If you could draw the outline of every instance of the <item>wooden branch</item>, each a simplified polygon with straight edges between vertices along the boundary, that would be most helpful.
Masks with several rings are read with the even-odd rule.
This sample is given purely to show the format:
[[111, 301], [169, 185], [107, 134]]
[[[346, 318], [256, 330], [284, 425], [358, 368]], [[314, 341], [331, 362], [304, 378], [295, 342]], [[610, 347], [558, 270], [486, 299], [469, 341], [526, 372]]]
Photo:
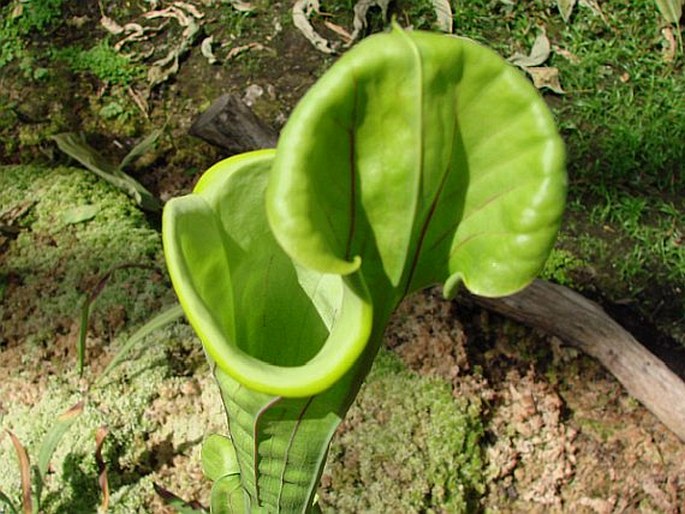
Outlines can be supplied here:
[[219, 98], [204, 112], [195, 120], [189, 130], [190, 134], [222, 148], [233, 154], [263, 148], [272, 148], [276, 146], [277, 138], [277, 133], [254, 114], [250, 108], [237, 96], [232, 94], [224, 94]]
[[568, 288], [537, 279], [532, 285], [519, 293], [505, 298], [492, 299], [469, 295], [470, 299], [482, 307], [556, 336], [600, 361], [621, 383], [631, 395], [637, 399], [685, 443], [685, 383], [662, 362], [637, 341], [634, 337], [608, 316], [600, 306]]
[[[522, 292], [505, 298], [493, 299], [470, 296], [473, 301], [482, 307], [554, 335], [600, 361], [623, 385], [629, 393], [637, 399], [681, 439], [685, 442], [685, 383], [608, 315], [595, 303], [565, 287], [538, 280]], [[265, 124], [235, 95], [223, 95], [192, 124], [191, 134], [235, 153], [262, 148], [275, 147], [277, 134]]]

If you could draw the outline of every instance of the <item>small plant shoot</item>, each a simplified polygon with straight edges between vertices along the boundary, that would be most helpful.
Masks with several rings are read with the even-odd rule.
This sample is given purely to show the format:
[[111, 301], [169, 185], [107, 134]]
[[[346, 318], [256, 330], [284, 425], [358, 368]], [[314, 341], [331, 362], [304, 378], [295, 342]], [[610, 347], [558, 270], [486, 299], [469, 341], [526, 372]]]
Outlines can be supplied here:
[[462, 284], [475, 294], [494, 297], [515, 293], [530, 283], [544, 265], [559, 228], [566, 192], [563, 145], [545, 103], [524, 76], [493, 52], [467, 39], [396, 28], [390, 33], [371, 36], [341, 57], [299, 102], [283, 131], [276, 149], [246, 153], [220, 162], [205, 173], [191, 195], [170, 200], [163, 213], [163, 234], [165, 253], [172, 281], [185, 314], [202, 341], [220, 389], [228, 419], [229, 437], [211, 436], [202, 452], [206, 473], [213, 481], [212, 513], [318, 513], [315, 496], [331, 438], [354, 399], [377, 354], [390, 315], [406, 295], [436, 283], [443, 284], [445, 297], [452, 297]]

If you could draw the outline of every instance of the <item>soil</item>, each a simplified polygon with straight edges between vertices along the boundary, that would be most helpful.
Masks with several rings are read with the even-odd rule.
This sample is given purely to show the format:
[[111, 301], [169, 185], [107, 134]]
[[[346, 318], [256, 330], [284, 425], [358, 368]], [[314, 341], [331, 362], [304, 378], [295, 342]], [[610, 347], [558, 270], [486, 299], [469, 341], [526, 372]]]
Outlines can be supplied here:
[[[592, 513], [655, 512], [673, 514], [685, 512], [685, 446], [647, 411], [625, 393], [615, 379], [591, 359], [564, 346], [563, 342], [487, 313], [462, 300], [445, 302], [436, 288], [413, 296], [402, 304], [387, 330], [387, 346], [419, 375], [438, 377], [450, 384], [455, 398], [466, 398], [479, 404], [484, 416], [487, 489], [480, 503], [483, 512], [555, 512]], [[205, 13], [202, 31], [215, 36], [215, 49], [224, 62], [211, 66], [200, 53], [198, 42], [182, 59], [177, 75], [146, 94], [144, 81], [123, 89], [102, 82], [92, 75], [56, 69], [49, 85], [25, 77], [15, 62], [1, 71], [0, 102], [11, 106], [14, 124], [0, 127], [0, 160], [5, 164], [36, 161], [52, 165], [69, 162], [45, 137], [57, 132], [86, 130], [89, 141], [110, 158], [119, 158], [154, 126], [165, 130], [156, 148], [136, 162], [130, 173], [163, 200], [188, 192], [203, 170], [224, 156], [220, 150], [186, 135], [198, 112], [221, 94], [257, 92], [251, 107], [275, 129], [280, 129], [298, 98], [335, 58], [319, 53], [289, 22], [289, 4], [277, 3], [244, 21], [250, 28], [232, 38], [225, 26], [228, 6], [207, 0], [190, 2]], [[5, 404], [33, 405], [43, 395], [51, 378], [73, 365], [78, 322], [65, 317], [52, 344], [33, 349], [31, 361], [26, 359], [25, 340], [15, 331], [0, 351], [0, 368], [5, 374], [3, 393]], [[202, 482], [198, 461], [173, 442], [155, 439], [146, 442], [154, 458], [152, 478], [186, 499], [198, 499], [206, 505], [208, 486]], [[184, 378], [171, 390], [160, 391], [149, 414], [166, 424], [177, 410], [187, 410], [209, 384], [200, 363], [177, 373]], [[106, 37], [97, 8], [76, 2], [68, 6], [67, 23], [50, 35], [49, 45], [64, 47]], [[104, 368], [111, 354], [106, 350], [107, 338], [125, 328], [126, 314], [113, 310], [93, 337], [89, 360], [95, 370]], [[39, 295], [34, 289], [22, 289], [22, 277], [11, 276], [3, 287], [2, 301], [7, 305], [26, 305], [22, 294]], [[107, 2], [107, 14], [121, 23], [140, 22], [143, 9], [130, 7], [131, 2]], [[102, 119], [96, 115], [109, 96], [127, 104], [133, 113], [127, 121]], [[232, 60], [224, 59], [229, 48], [259, 43]], [[147, 105], [144, 115], [130, 100], [141, 93]], [[0, 257], [13, 240], [3, 231], [0, 241]], [[156, 499], [149, 512], [166, 512], [168, 508]], [[620, 319], [636, 318], [632, 312], [621, 314], [620, 308], [612, 310]], [[340, 25], [349, 24], [349, 15], [332, 19]], [[665, 334], [662, 346], [676, 348]], [[647, 317], [637, 330], [655, 322]], [[352, 424], [343, 424], [341, 431], [355, 430]], [[592, 292], [592, 280], [580, 284]], [[55, 288], [46, 280], [44, 294]], [[662, 333], [655, 329], [642, 333], [649, 336]], [[149, 218], [153, 226], [160, 222], [154, 215]]]

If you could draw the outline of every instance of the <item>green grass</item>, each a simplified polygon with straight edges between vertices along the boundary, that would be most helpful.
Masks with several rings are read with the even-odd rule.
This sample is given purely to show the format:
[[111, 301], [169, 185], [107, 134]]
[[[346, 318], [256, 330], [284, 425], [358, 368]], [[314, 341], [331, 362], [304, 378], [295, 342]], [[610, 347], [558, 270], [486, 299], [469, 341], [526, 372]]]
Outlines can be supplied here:
[[11, 2], [0, 8], [0, 69], [16, 58], [26, 57], [25, 40], [37, 31], [43, 32], [59, 24], [61, 20], [63, 0], [28, 0], [20, 2]]
[[71, 69], [76, 72], [86, 72], [93, 75], [106, 84], [125, 86], [131, 85], [135, 81], [144, 77], [145, 73], [144, 67], [131, 62], [130, 58], [119, 53], [109, 44], [107, 40], [103, 39], [91, 48], [86, 50], [75, 47], [70, 47], [53, 51], [53, 58], [67, 62]]

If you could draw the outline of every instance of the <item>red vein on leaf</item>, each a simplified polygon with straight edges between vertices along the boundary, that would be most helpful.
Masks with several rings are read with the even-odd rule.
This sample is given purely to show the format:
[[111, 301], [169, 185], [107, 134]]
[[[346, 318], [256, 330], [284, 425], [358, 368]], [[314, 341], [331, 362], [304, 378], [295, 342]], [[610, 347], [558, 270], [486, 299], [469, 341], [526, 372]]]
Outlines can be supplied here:
[[[428, 214], [425, 219], [420, 231], [416, 249], [413, 256], [412, 261], [406, 283], [404, 294], [407, 295], [410, 289], [422, 250], [423, 246], [428, 230], [429, 225], [433, 218], [447, 181], [447, 179], [450, 174], [455, 144], [453, 143], [450, 150], [450, 155], [447, 161], [447, 165], [443, 173], [439, 186], [431, 203]], [[453, 128], [453, 140], [457, 130], [458, 119], [455, 117]], [[423, 172], [423, 157], [422, 159], [422, 174]]]
[[352, 113], [351, 127], [348, 131], [349, 147], [349, 152], [348, 156], [350, 168], [350, 185], [350, 224], [344, 259], [349, 260], [351, 257], [352, 245], [355, 233], [356, 223], [356, 215], [357, 173], [355, 156], [356, 152], [356, 132], [358, 101], [358, 87], [355, 81], [354, 101]]

